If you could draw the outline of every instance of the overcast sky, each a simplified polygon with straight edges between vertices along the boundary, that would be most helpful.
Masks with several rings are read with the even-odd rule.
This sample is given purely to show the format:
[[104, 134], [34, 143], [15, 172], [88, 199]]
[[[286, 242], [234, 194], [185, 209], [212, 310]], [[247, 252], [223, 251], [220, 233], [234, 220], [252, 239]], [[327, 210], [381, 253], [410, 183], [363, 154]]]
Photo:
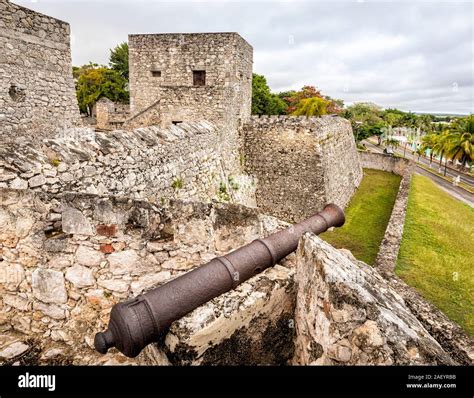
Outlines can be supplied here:
[[315, 85], [325, 94], [344, 100], [346, 104], [370, 101], [385, 107], [395, 107], [406, 111], [468, 113], [474, 112], [474, 7], [472, 1], [372, 1], [368, 0], [334, 1], [216, 1], [177, 0], [171, 1], [149, 0], [11, 0], [16, 3], [69, 22], [71, 26], [73, 64], [80, 65], [90, 61], [107, 64], [109, 49], [126, 40], [129, 33], [237, 31], [254, 47], [254, 72], [265, 75], [273, 91], [298, 89], [305, 85]]

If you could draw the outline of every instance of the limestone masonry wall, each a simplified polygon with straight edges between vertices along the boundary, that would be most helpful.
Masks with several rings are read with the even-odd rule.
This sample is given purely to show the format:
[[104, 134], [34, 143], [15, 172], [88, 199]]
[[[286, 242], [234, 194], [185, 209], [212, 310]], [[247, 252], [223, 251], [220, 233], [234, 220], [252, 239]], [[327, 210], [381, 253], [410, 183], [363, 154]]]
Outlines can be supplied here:
[[[357, 260], [346, 251], [336, 249], [309, 233], [300, 241], [299, 250], [277, 265], [250, 279], [233, 290], [206, 303], [174, 323], [163, 341], [149, 346], [138, 358], [128, 359], [114, 349], [104, 356], [93, 351], [93, 335], [107, 325], [111, 307], [119, 301], [147, 291], [201, 264], [288, 225], [275, 218], [259, 214], [257, 210], [230, 204], [208, 204], [172, 201], [164, 205], [120, 197], [104, 197], [88, 194], [72, 194], [56, 195], [22, 190], [0, 189], [0, 222], [4, 226], [0, 232], [0, 363], [13, 364], [129, 364], [192, 365], [321, 364], [439, 364], [472, 363], [472, 339], [438, 312], [431, 316], [423, 299], [412, 296], [402, 281], [387, 281], [375, 269]], [[435, 323], [441, 319], [444, 330], [437, 329]]]
[[[223, 166], [228, 174], [240, 174], [238, 130], [242, 123], [249, 119], [251, 111], [251, 96], [253, 49], [238, 33], [196, 33], [194, 34], [159, 34], [129, 35], [130, 95], [130, 118], [122, 125], [127, 129], [139, 126], [158, 125], [164, 127], [181, 122], [190, 122], [206, 120], [218, 127], [220, 146], [229, 156], [223, 159]], [[195, 72], [206, 76], [195, 77]]]
[[[77, 126], [79, 118], [71, 69], [68, 24], [10, 3], [0, 0], [0, 279], [0, 364], [145, 364], [176, 365], [391, 364], [473, 364], [472, 339], [457, 325], [392, 274], [402, 234], [412, 167], [402, 159], [357, 152], [350, 122], [339, 117], [251, 117], [252, 47], [236, 33], [134, 35], [129, 36], [131, 108], [104, 99], [97, 103], [97, 120], [100, 131]], [[362, 167], [381, 169], [404, 176], [375, 267], [369, 267], [344, 250], [337, 250], [314, 235], [305, 234], [296, 253], [173, 323], [164, 340], [148, 346], [136, 359], [128, 359], [114, 349], [102, 356], [93, 350], [93, 336], [106, 327], [112, 305], [166, 282], [209, 260], [289, 225], [284, 221], [299, 221], [333, 202], [344, 208], [362, 179]]]
[[246, 172], [258, 179], [256, 193], [258, 206], [265, 212], [287, 220], [298, 221], [322, 209], [326, 203], [333, 202], [345, 208], [362, 178], [362, 171], [355, 147], [355, 143], [350, 124], [347, 120], [337, 117], [326, 116], [321, 118], [263, 116], [253, 118], [243, 127], [243, 138], [244, 142], [243, 157]]
[[97, 102], [95, 106], [96, 118], [96, 127], [99, 129], [105, 129], [109, 130], [118, 129], [130, 118], [130, 108], [128, 104], [119, 103], [115, 103], [107, 98], [103, 97]]
[[57, 133], [59, 129], [80, 123], [80, 119], [72, 74], [69, 24], [6, 1], [0, 0], [0, 119], [1, 141], [14, 139], [19, 136], [44, 137]]
[[363, 167], [391, 172], [398, 175], [402, 176], [398, 192], [386, 230], [375, 261], [375, 266], [381, 271], [385, 273], [392, 273], [396, 266], [400, 245], [402, 240], [411, 181], [414, 168], [414, 163], [406, 159], [389, 156], [384, 154], [364, 152], [360, 151], [359, 156]]
[[214, 126], [206, 122], [184, 123], [164, 129], [157, 127], [138, 128], [132, 132], [116, 131], [105, 133], [83, 128], [70, 130], [56, 137], [44, 141], [43, 147], [33, 145], [30, 141], [0, 145], [0, 187], [4, 187], [54, 193], [66, 191], [122, 195], [159, 201], [168, 198], [176, 198], [208, 202], [214, 199], [255, 205], [253, 181], [248, 176], [228, 173], [223, 165], [230, 155], [220, 146], [219, 131]]
[[410, 161], [406, 159], [400, 158], [393, 156], [377, 153], [373, 153], [365, 151], [359, 151], [358, 154], [362, 168], [366, 168], [380, 170], [394, 173], [394, 174], [402, 176], [404, 175], [405, 171], [410, 165]]
[[[129, 35], [130, 93], [132, 114], [142, 111], [159, 101], [159, 118], [161, 125], [167, 125], [173, 121], [208, 120], [214, 123], [224, 123], [227, 119], [244, 120], [250, 118], [252, 69], [252, 47], [236, 33], [198, 33], [194, 34], [161, 34]], [[205, 72], [205, 80], [202, 86], [195, 85], [193, 79], [193, 71]]]
[[[307, 234], [300, 241], [297, 254], [296, 275], [297, 292], [295, 318], [296, 331], [294, 364], [307, 365], [433, 365], [451, 365], [459, 363], [444, 349], [444, 340], [437, 341], [411, 311], [404, 300], [390, 284], [372, 267], [354, 258], [348, 251], [336, 250], [315, 235]], [[467, 341], [473, 341], [464, 335]]]
[[[92, 351], [94, 334], [106, 327], [111, 307], [117, 302], [163, 283], [211, 259], [285, 226], [274, 218], [260, 215], [255, 209], [226, 204], [207, 204], [175, 201], [163, 205], [117, 197], [103, 197], [85, 194], [67, 194], [60, 196], [23, 190], [2, 189], [0, 193], [0, 254], [0, 330], [4, 335], [18, 333], [34, 339], [41, 348], [41, 364], [63, 356], [78, 364], [105, 362], [112, 363], [126, 359], [115, 351], [102, 358]], [[202, 307], [198, 313], [188, 315], [188, 320], [197, 317], [194, 323], [178, 321], [172, 328], [164, 346], [149, 349], [154, 362], [162, 364], [238, 361], [232, 348], [222, 342], [235, 335], [232, 341], [242, 346], [241, 361], [276, 363], [288, 360], [292, 356], [291, 333], [289, 319], [294, 308], [294, 299], [290, 269], [279, 266], [242, 285], [236, 290], [213, 300]], [[0, 362], [9, 360], [2, 356], [2, 341], [0, 341]], [[273, 350], [275, 344], [283, 345], [284, 350]], [[256, 343], [245, 347], [250, 340]], [[169, 362], [162, 353], [167, 352]], [[258, 315], [259, 321], [251, 323]]]

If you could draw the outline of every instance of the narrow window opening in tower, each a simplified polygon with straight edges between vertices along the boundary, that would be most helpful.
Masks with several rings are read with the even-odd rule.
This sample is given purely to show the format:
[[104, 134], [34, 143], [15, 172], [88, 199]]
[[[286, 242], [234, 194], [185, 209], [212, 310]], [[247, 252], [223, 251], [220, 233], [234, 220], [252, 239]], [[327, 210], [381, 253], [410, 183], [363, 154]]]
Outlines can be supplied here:
[[194, 70], [193, 73], [193, 85], [196, 86], [204, 86], [206, 82], [206, 71], [200, 70]]

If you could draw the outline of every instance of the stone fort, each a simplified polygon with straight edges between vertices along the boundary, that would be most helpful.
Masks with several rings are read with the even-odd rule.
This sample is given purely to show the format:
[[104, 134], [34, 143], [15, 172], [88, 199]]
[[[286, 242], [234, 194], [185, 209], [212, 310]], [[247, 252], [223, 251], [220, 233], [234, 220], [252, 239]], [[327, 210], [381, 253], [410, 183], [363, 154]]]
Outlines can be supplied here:
[[0, 0], [0, 251], [0, 364], [134, 364], [466, 364], [472, 362], [471, 342], [463, 331], [391, 273], [365, 265], [343, 250], [337, 250], [314, 235], [304, 236], [296, 253], [233, 290], [205, 304], [173, 324], [163, 343], [151, 345], [133, 361], [114, 351], [102, 356], [93, 351], [93, 335], [105, 327], [111, 307], [120, 300], [145, 292], [217, 256], [320, 211], [328, 201], [345, 207], [362, 179], [362, 161], [357, 151], [349, 121], [333, 115], [316, 118], [251, 115], [252, 47], [237, 33], [151, 34], [129, 35], [130, 105], [115, 104], [104, 98], [97, 103], [97, 127], [81, 126], [72, 77], [68, 24], [9, 2]]

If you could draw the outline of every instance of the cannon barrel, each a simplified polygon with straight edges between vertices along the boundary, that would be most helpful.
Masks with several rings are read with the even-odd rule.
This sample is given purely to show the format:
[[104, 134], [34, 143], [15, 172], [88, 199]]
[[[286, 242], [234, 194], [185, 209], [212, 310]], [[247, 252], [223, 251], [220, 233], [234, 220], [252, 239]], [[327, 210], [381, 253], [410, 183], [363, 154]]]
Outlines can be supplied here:
[[216, 257], [207, 263], [133, 299], [118, 303], [111, 310], [109, 325], [107, 330], [96, 334], [94, 343], [97, 351], [104, 355], [110, 347], [115, 347], [128, 357], [135, 357], [149, 344], [158, 340], [168, 329], [172, 322], [182, 317], [204, 303], [234, 288], [241, 283], [269, 267], [273, 266], [289, 254], [296, 250], [300, 237], [306, 232], [321, 233], [332, 227], [342, 226], [345, 221], [344, 213], [336, 204], [328, 204], [322, 211], [299, 223], [261, 239], [257, 239], [246, 245], [221, 257]]

